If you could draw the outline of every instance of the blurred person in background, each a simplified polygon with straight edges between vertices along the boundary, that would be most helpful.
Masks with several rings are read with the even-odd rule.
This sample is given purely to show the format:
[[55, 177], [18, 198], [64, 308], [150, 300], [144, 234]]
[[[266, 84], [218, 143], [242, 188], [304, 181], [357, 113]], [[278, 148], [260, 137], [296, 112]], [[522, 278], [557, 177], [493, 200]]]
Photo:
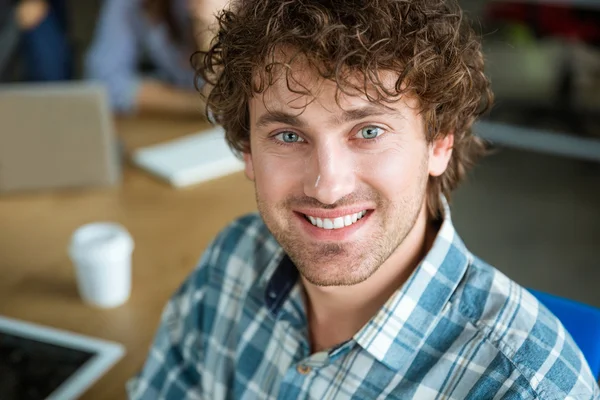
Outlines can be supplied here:
[[[92, 45], [85, 62], [86, 76], [90, 79], [104, 82], [107, 87], [112, 108], [117, 114], [133, 114], [141, 112], [154, 112], [196, 116], [202, 116], [204, 104], [194, 87], [195, 79], [190, 57], [196, 50], [207, 48], [211, 38], [210, 27], [217, 11], [224, 7], [225, 0], [105, 0], [98, 23]], [[152, 70], [147, 73], [143, 71], [143, 60], [151, 64]], [[203, 82], [197, 82], [201, 87]]]
[[[0, 81], [24, 80], [29, 81], [55, 81], [71, 79], [72, 74], [72, 53], [67, 34], [67, 28], [66, 9], [64, 0], [0, 0]], [[14, 73], [16, 67], [20, 67], [20, 72]]]

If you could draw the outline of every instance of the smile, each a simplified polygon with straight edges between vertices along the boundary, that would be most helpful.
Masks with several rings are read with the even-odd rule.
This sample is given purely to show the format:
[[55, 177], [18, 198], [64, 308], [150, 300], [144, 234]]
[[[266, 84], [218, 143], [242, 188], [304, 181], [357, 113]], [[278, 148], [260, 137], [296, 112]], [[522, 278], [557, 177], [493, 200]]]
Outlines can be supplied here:
[[353, 225], [355, 223], [366, 215], [367, 211], [364, 210], [357, 213], [347, 215], [339, 217], [333, 219], [325, 218], [319, 218], [311, 216], [305, 214], [306, 219], [310, 221], [312, 225], [326, 230], [339, 229]]

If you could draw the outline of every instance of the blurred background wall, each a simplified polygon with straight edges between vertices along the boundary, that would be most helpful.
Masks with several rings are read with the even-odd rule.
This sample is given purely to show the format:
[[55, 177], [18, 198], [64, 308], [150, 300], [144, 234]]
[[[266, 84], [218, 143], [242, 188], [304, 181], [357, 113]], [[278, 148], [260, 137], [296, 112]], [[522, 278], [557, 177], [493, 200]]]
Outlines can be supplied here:
[[[493, 153], [474, 170], [468, 183], [457, 192], [454, 203], [454, 220], [468, 246], [475, 252], [523, 285], [544, 290], [600, 306], [600, 262], [597, 256], [600, 245], [600, 143], [600, 11], [599, 1], [498, 1], [460, 0], [467, 15], [483, 37], [488, 71], [496, 97], [496, 104], [488, 120], [536, 130], [542, 134], [533, 141], [538, 148], [496, 146]], [[572, 148], [589, 157], [561, 156], [568, 149]], [[520, 142], [526, 142], [528, 138], [519, 131], [515, 136]]]

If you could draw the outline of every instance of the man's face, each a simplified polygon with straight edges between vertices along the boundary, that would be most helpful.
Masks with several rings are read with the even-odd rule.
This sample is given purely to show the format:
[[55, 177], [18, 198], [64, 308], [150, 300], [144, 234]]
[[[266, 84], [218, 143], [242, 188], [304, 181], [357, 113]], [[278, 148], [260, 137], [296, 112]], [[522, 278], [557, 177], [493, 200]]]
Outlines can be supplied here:
[[[250, 99], [250, 153], [245, 154], [246, 175], [255, 182], [258, 209], [269, 229], [295, 264], [307, 281], [320, 286], [354, 285], [367, 279], [390, 257], [413, 228], [419, 216], [425, 218], [425, 198], [428, 176], [441, 174], [447, 163], [448, 149], [441, 173], [439, 155], [425, 139], [423, 120], [413, 99], [404, 98], [382, 106], [369, 102], [364, 95], [342, 95], [336, 104], [336, 83], [323, 80], [306, 69], [294, 75], [291, 89], [309, 88], [313, 96], [302, 96], [290, 91], [284, 79], [278, 79], [267, 91]], [[381, 77], [392, 86], [397, 76], [390, 73]]]

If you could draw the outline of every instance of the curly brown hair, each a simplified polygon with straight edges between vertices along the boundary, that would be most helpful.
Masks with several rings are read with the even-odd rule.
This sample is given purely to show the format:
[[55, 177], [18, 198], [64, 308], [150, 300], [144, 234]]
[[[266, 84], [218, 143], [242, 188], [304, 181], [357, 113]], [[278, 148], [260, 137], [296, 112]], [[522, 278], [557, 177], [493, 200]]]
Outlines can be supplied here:
[[[249, 117], [248, 102], [251, 97], [266, 90], [276, 77], [279, 65], [287, 69], [286, 78], [290, 79], [290, 64], [295, 57], [301, 56], [324, 78], [336, 82], [339, 92], [348, 93], [358, 90], [374, 102], [389, 102], [403, 94], [413, 94], [419, 101], [420, 112], [426, 124], [426, 137], [429, 142], [449, 134], [454, 134], [453, 156], [445, 173], [438, 177], [430, 177], [427, 200], [430, 216], [442, 216], [441, 192], [448, 198], [476, 159], [485, 152], [485, 143], [471, 132], [473, 122], [491, 107], [493, 99], [489, 82], [485, 75], [480, 41], [468, 23], [455, 0], [236, 0], [218, 16], [219, 31], [207, 52], [198, 54], [201, 61], [195, 70], [212, 88], [207, 98], [207, 113], [225, 129], [228, 142], [233, 149], [240, 152], [249, 152]], [[395, 71], [400, 74], [392, 91], [381, 81], [379, 71]], [[277, 62], [276, 52], [283, 48], [296, 50], [287, 63]], [[356, 73], [364, 78], [357, 88]], [[378, 95], [373, 96], [373, 87]]]

